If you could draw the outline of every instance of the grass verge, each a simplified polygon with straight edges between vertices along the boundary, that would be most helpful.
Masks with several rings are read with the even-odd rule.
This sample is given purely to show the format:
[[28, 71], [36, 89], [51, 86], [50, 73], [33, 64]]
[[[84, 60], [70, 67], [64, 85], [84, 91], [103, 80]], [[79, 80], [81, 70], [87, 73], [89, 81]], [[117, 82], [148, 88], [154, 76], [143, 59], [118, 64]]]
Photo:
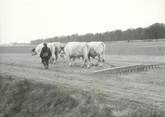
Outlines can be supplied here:
[[0, 117], [164, 117], [164, 115], [160, 112], [154, 110], [150, 111], [141, 112], [136, 110], [132, 111], [117, 111], [105, 105], [101, 104], [97, 101], [95, 97], [90, 94], [83, 92], [70, 91], [66, 89], [62, 88], [58, 86], [45, 84], [40, 82], [26, 80], [24, 79], [16, 79], [11, 76], [0, 76]]

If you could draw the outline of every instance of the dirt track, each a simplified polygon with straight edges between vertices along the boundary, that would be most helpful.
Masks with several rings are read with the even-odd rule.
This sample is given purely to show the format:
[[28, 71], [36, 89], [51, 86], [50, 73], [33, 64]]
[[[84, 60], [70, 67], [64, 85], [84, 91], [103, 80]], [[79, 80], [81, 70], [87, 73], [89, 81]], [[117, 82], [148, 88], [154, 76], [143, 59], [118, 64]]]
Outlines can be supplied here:
[[[121, 75], [100, 74], [94, 75], [90, 74], [91, 71], [98, 69], [102, 69], [103, 67], [96, 67], [98, 68], [93, 67], [90, 69], [81, 68], [78, 61], [75, 66], [71, 68], [65, 63], [61, 62], [57, 63], [55, 66], [51, 65], [49, 70], [44, 70], [41, 65], [38, 57], [33, 57], [29, 54], [1, 54], [0, 61], [0, 75], [6, 76], [6, 75], [10, 76], [14, 76], [16, 78], [22, 78], [35, 80], [44, 82], [45, 83], [52, 83], [55, 85], [60, 85], [66, 88], [71, 90], [75, 90], [79, 92], [84, 91], [88, 92], [95, 96], [98, 101], [105, 104], [109, 106], [115, 110], [124, 110], [128, 111], [133, 109], [142, 108], [154, 108], [159, 109], [165, 111], [165, 73], [165, 69], [153, 70], [146, 72], [136, 73]], [[111, 59], [111, 65], [116, 66], [120, 66], [124, 65], [141, 63], [145, 64], [150, 63], [163, 63], [165, 59], [157, 57], [143, 59], [147, 57], [143, 56], [139, 57], [135, 56], [119, 56], [115, 55], [110, 57], [108, 55], [106, 60]], [[107, 64], [103, 66], [108, 68]]]

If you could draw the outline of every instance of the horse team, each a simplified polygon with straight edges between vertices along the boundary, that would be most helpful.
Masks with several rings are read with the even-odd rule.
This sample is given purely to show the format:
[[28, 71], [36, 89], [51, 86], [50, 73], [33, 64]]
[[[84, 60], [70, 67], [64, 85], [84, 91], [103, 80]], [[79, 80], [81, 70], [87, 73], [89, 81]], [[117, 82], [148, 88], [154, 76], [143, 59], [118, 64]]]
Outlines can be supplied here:
[[[58, 57], [60, 57], [64, 58], [65, 61], [68, 61], [70, 66], [73, 66], [75, 59], [82, 59], [83, 61], [82, 67], [85, 67], [85, 65], [88, 69], [92, 64], [93, 66], [92, 59], [96, 59], [97, 61], [97, 65], [100, 62], [104, 62], [105, 60], [105, 52], [106, 46], [104, 42], [98, 41], [96, 42], [70, 42], [66, 43], [56, 42], [47, 43], [48, 48], [50, 48], [52, 55], [50, 59], [50, 63], [51, 63], [55, 64], [58, 59]], [[43, 48], [43, 43], [39, 43], [33, 50], [32, 48], [32, 55], [36, 55], [41, 53], [41, 49]]]

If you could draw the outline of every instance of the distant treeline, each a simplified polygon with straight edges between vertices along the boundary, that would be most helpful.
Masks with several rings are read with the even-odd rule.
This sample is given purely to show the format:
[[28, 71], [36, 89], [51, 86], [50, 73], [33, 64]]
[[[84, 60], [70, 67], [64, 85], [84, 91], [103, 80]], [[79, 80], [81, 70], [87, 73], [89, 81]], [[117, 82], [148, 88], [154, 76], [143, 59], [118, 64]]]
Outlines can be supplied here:
[[124, 31], [120, 30], [110, 31], [102, 33], [98, 33], [94, 34], [90, 33], [83, 35], [74, 34], [69, 36], [65, 36], [55, 37], [43, 39], [39, 39], [31, 41], [31, 44], [37, 44], [43, 42], [43, 41], [48, 42], [55, 42], [53, 41], [61, 42], [78, 41], [120, 41], [125, 40], [129, 41], [134, 40], [143, 40], [156, 39], [160, 39], [165, 38], [165, 24], [161, 23], [154, 23], [156, 24], [152, 24], [152, 25], [145, 28], [143, 28], [129, 29]]

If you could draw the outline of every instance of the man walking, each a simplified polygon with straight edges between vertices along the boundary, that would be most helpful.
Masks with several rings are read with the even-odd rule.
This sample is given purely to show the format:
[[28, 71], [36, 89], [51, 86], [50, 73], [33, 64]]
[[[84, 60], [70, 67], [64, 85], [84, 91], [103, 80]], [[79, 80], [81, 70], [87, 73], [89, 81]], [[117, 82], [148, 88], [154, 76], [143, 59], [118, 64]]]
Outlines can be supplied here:
[[43, 43], [44, 46], [41, 51], [40, 56], [45, 69], [48, 69], [49, 65], [49, 60], [52, 54], [50, 50], [50, 48], [48, 48], [46, 43]]

